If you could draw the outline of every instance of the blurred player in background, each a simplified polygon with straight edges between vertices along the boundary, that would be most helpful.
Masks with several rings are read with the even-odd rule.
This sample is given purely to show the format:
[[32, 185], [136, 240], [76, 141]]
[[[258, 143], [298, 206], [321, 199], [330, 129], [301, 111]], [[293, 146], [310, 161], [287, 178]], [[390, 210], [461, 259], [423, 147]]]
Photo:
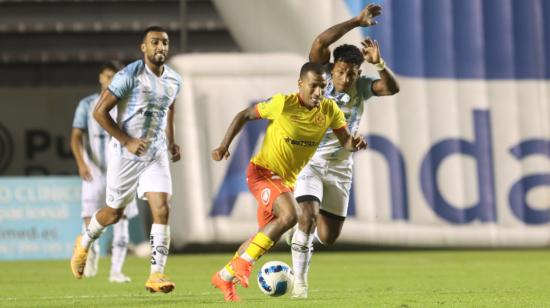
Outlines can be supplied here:
[[[82, 179], [82, 205], [83, 231], [85, 231], [93, 214], [105, 204], [106, 193], [107, 148], [110, 137], [100, 125], [93, 118], [92, 113], [98, 102], [100, 93], [95, 93], [82, 99], [78, 105], [74, 117], [71, 138], [71, 148], [78, 167], [79, 174]], [[119, 283], [130, 282], [130, 278], [123, 274], [122, 269], [129, 245], [128, 219], [135, 217], [138, 213], [136, 202], [134, 198], [126, 209], [122, 218], [113, 227], [113, 234], [111, 266], [109, 281]], [[99, 257], [99, 242], [95, 242], [90, 248], [84, 271], [84, 277], [92, 277], [97, 274]], [[121, 68], [120, 64], [113, 62], [108, 62], [102, 66], [99, 76], [99, 81], [102, 93], [108, 87], [115, 73]]]
[[[115, 223], [123, 216], [124, 210], [137, 192], [138, 197], [146, 199], [151, 209], [153, 222], [150, 237], [152, 249], [150, 275], [144, 287], [151, 292], [169, 293], [176, 287], [164, 273], [170, 244], [169, 211], [169, 200], [172, 193], [172, 185], [169, 164], [170, 157], [173, 162], [180, 160], [180, 147], [174, 143], [174, 127], [175, 99], [181, 87], [181, 77], [165, 64], [169, 48], [169, 39], [166, 30], [156, 25], [145, 30], [141, 47], [144, 58], [130, 64], [116, 74], [107, 90], [102, 93], [94, 112], [94, 117], [98, 122], [112, 137], [109, 152], [110, 156], [107, 171], [107, 205], [93, 215], [84, 235], [77, 238], [71, 262], [71, 269], [75, 278], [81, 278], [83, 273], [89, 248], [102, 233], [107, 226]], [[117, 106], [117, 117], [116, 122], [108, 113]]]
[[[352, 155], [341, 146], [336, 132], [329, 130], [310, 161], [300, 174], [296, 183], [295, 194], [299, 207], [298, 225], [292, 236], [292, 254], [295, 282], [292, 296], [296, 298], [307, 298], [308, 287], [307, 276], [313, 251], [313, 241], [315, 229], [319, 243], [332, 245], [340, 235], [347, 211], [352, 180], [352, 170], [353, 162]], [[325, 96], [334, 100], [343, 112], [351, 134], [356, 134], [364, 108], [364, 102], [373, 95], [378, 96], [392, 95], [400, 91], [397, 80], [380, 55], [380, 50], [377, 42], [367, 38], [362, 42], [362, 51], [354, 45], [341, 45], [333, 51], [334, 63], [329, 63], [330, 57], [329, 46], [355, 27], [368, 27], [376, 24], [375, 17], [381, 14], [382, 6], [370, 3], [358, 16], [329, 28], [317, 36], [310, 51], [310, 61], [329, 66], [330, 71]], [[361, 65], [364, 61], [374, 65], [379, 74], [377, 79], [361, 76]]]
[[251, 160], [247, 170], [247, 185], [259, 204], [257, 212], [259, 231], [252, 238], [243, 243], [232, 260], [224, 267], [213, 275], [211, 280], [212, 284], [223, 292], [226, 301], [240, 301], [239, 297], [236, 293], [234, 279], [246, 288], [253, 264], [277, 242], [283, 233], [294, 226], [297, 221], [297, 204], [292, 192], [297, 175], [314, 153], [328, 128], [332, 128], [339, 141], [347, 151], [356, 151], [367, 147], [362, 137], [352, 136], [347, 127], [343, 113], [333, 101], [323, 97], [326, 81], [323, 65], [309, 62], [302, 66], [298, 83], [299, 92], [287, 95], [277, 94], [267, 101], [259, 103], [238, 113], [230, 125], [220, 146], [212, 151], [212, 158], [217, 161], [228, 158], [230, 154], [228, 150], [231, 142], [247, 121], [262, 119], [270, 120], [261, 149]]

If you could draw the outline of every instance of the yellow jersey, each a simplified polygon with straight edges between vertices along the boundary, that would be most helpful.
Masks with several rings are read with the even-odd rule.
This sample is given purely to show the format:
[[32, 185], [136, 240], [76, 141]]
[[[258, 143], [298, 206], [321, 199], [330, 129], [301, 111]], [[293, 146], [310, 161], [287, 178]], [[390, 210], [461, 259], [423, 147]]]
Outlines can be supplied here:
[[270, 120], [261, 149], [251, 160], [251, 162], [272, 171], [282, 178], [284, 184], [293, 189], [297, 177], [299, 173], [316, 151], [328, 128], [339, 129], [346, 126], [345, 116], [333, 100], [323, 98], [319, 105], [311, 109], [306, 108], [300, 101], [298, 93], [288, 94], [276, 94], [268, 101], [258, 103], [255, 108], [259, 117]]

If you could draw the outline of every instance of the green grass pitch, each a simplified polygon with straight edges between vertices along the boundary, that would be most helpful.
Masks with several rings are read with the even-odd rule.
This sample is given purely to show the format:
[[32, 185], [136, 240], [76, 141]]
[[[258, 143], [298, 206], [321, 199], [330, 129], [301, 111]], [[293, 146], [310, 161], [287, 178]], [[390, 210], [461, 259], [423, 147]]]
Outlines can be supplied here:
[[287, 295], [277, 298], [271, 298], [260, 293], [254, 278], [260, 265], [269, 260], [280, 260], [290, 263], [289, 253], [270, 253], [260, 260], [248, 289], [237, 288], [244, 302], [236, 304], [226, 304], [218, 290], [210, 286], [209, 281], [212, 273], [219, 268], [230, 258], [232, 254], [180, 255], [171, 255], [168, 260], [167, 272], [177, 285], [175, 291], [169, 294], [149, 294], [144, 289], [144, 284], [149, 268], [148, 260], [129, 257], [125, 266], [125, 273], [132, 277], [133, 281], [127, 284], [112, 284], [107, 281], [109, 258], [101, 258], [99, 276], [90, 279], [76, 280], [72, 278], [68, 261], [36, 261], [0, 262], [0, 307], [212, 307], [216, 306], [237, 307], [479, 307], [550, 307], [550, 250], [446, 250], [442, 251], [378, 251], [356, 252], [324, 252], [315, 254], [310, 275], [310, 291], [308, 300], [293, 300]]

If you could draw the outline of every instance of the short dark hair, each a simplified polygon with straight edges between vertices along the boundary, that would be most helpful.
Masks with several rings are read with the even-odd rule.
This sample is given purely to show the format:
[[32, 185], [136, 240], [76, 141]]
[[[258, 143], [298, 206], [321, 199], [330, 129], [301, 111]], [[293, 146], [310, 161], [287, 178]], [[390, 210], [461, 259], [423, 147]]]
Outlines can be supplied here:
[[121, 62], [114, 60], [110, 61], [108, 61], [103, 63], [100, 69], [100, 73], [104, 72], [106, 70], [110, 70], [116, 73], [117, 72], [123, 68], [123, 66]]
[[364, 62], [364, 58], [362, 53], [360, 49], [356, 46], [347, 44], [344, 44], [339, 46], [333, 51], [334, 63], [340, 61], [342, 62], [360, 66]]
[[154, 25], [152, 26], [150, 26], [144, 30], [142, 38], [143, 38], [144, 41], [146, 37], [149, 32], [161, 32], [168, 33], [168, 31], [164, 28], [160, 26]]
[[302, 65], [300, 72], [300, 79], [305, 76], [308, 72], [312, 72], [316, 74], [324, 74], [325, 72], [325, 68], [322, 64], [311, 62], [306, 62], [306, 63]]

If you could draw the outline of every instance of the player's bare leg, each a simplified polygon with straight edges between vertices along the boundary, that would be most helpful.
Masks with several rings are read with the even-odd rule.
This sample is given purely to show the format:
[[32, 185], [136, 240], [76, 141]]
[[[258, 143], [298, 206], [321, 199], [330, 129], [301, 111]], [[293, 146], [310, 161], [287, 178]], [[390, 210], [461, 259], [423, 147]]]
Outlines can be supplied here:
[[265, 225], [259, 232], [246, 242], [239, 248], [240, 255], [232, 259], [229, 264], [213, 275], [212, 283], [224, 293], [224, 298], [228, 301], [238, 301], [240, 298], [236, 294], [234, 288], [225, 290], [217, 285], [221, 285], [220, 281], [225, 281], [228, 288], [235, 278], [244, 288], [248, 287], [248, 280], [254, 263], [274, 245], [287, 230], [293, 227], [297, 221], [297, 214], [296, 212], [297, 204], [291, 192], [285, 192], [278, 197], [274, 204], [273, 209], [274, 219]]
[[108, 225], [115, 223], [122, 217], [124, 209], [116, 209], [105, 206], [94, 214], [84, 234], [78, 236], [75, 242], [75, 246], [70, 263], [72, 273], [74, 277], [78, 279], [82, 278], [87, 259], [88, 251], [90, 247], [96, 239], [100, 237]]
[[319, 242], [325, 245], [333, 245], [339, 237], [341, 233], [345, 219], [344, 217], [337, 216], [324, 211], [320, 211], [319, 215], [317, 215], [315, 235]]
[[297, 204], [292, 193], [286, 192], [277, 197], [273, 206], [273, 211], [274, 219], [268, 223], [255, 235], [243, 254], [232, 262], [231, 265], [235, 271], [235, 276], [244, 287], [248, 287], [248, 278], [253, 264], [272, 247], [274, 243], [278, 241], [283, 234], [297, 223]]

